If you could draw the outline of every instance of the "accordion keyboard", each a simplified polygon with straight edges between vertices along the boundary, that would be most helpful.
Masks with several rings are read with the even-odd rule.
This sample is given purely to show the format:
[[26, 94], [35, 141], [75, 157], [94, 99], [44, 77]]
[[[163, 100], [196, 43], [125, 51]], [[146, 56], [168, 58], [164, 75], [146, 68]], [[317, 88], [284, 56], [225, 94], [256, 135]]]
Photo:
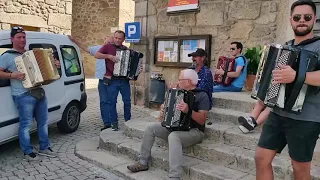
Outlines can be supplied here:
[[[281, 85], [280, 83], [276, 83], [274, 84], [271, 80], [268, 92], [265, 99], [265, 103], [272, 105], [276, 105], [278, 101], [279, 93]], [[279, 64], [283, 65], [287, 65], [287, 64], [289, 60], [290, 52], [285, 50], [282, 50], [279, 58], [277, 63], [276, 61], [275, 69], [277, 70], [280, 69]], [[273, 81], [273, 78], [272, 79]]]

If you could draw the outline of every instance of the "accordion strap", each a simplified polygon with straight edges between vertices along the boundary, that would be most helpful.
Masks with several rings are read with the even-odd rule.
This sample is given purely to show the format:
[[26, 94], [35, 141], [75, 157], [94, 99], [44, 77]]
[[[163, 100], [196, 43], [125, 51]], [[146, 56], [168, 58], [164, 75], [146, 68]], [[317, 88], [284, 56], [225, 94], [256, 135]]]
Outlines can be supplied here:
[[298, 71], [296, 75], [295, 83], [294, 84], [291, 93], [289, 98], [288, 96], [288, 100], [285, 104], [285, 109], [287, 110], [291, 110], [295, 103], [297, 98], [299, 95], [301, 89], [304, 84], [306, 74], [307, 70], [307, 64], [308, 54], [305, 49], [301, 49], [300, 54], [299, 62]]

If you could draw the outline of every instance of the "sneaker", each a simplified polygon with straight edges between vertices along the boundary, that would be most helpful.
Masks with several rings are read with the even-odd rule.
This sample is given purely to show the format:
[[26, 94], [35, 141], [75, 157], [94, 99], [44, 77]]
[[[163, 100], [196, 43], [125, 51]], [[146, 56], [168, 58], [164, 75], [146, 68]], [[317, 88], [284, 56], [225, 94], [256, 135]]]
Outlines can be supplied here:
[[54, 153], [52, 149], [49, 147], [49, 148], [45, 150], [41, 150], [37, 153], [40, 155], [49, 157], [53, 158], [57, 157], [56, 153]]
[[118, 131], [119, 130], [118, 125], [113, 125], [111, 126], [112, 130], [113, 131]]
[[102, 131], [111, 127], [110, 125], [104, 125], [103, 129], [102, 127], [101, 130]]
[[255, 118], [250, 117], [244, 118], [246, 117], [241, 116], [238, 118], [238, 122], [239, 122], [241, 126], [239, 126], [239, 129], [244, 133], [252, 132], [257, 125], [257, 124], [254, 119]]
[[139, 162], [138, 162], [135, 164], [127, 166], [127, 169], [131, 171], [133, 173], [141, 171], [145, 171], [148, 170], [148, 166], [147, 165], [143, 165]]
[[33, 152], [29, 154], [24, 154], [24, 158], [23, 159], [27, 161], [38, 161], [41, 159]]

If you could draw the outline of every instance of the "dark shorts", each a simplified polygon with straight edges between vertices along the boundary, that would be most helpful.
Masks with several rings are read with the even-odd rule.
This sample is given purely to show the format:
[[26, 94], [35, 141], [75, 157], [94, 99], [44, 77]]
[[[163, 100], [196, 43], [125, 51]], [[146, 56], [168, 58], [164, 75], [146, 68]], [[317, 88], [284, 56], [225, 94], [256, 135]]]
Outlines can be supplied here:
[[310, 162], [312, 159], [314, 150], [320, 131], [320, 123], [314, 122], [295, 120], [288, 118], [283, 117], [271, 112], [268, 118], [263, 125], [262, 132], [258, 144], [259, 147], [267, 149], [274, 150], [280, 153], [288, 143], [289, 154], [292, 159], [299, 162]]

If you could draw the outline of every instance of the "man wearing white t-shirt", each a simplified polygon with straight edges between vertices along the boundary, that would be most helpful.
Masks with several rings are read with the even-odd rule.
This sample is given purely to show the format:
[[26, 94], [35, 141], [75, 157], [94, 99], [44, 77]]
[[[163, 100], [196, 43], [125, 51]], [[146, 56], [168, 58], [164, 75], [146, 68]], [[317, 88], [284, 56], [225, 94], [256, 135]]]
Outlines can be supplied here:
[[[98, 87], [100, 103], [100, 110], [102, 121], [103, 119], [104, 127], [100, 130], [103, 130], [111, 127], [111, 123], [110, 118], [108, 103], [108, 94], [107, 87], [104, 83], [103, 80], [105, 73], [106, 69], [105, 64], [105, 59], [96, 59], [95, 72], [95, 78], [99, 79]], [[77, 40], [76, 40], [70, 36], [68, 36], [70, 40], [77, 44], [80, 48], [88, 53], [92, 56], [102, 47], [102, 45], [92, 46], [87, 46]], [[105, 40], [105, 43], [113, 43], [113, 36], [107, 36]]]

